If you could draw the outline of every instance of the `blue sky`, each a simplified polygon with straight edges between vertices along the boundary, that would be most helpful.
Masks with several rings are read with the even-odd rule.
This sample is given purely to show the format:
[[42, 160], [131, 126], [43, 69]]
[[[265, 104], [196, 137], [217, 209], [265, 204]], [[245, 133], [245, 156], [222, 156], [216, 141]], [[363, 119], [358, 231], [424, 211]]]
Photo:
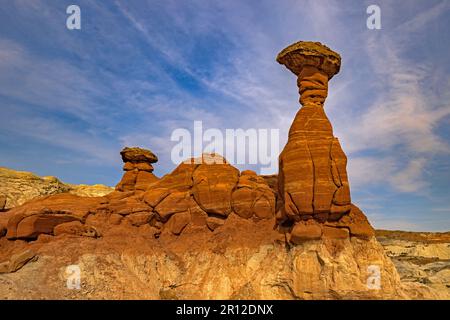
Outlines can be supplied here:
[[[209, 1], [76, 1], [0, 0], [0, 166], [35, 172], [40, 175], [55, 175], [65, 182], [116, 185], [122, 174], [119, 152], [123, 146], [136, 145], [152, 149], [160, 158], [154, 169], [159, 177], [173, 169], [170, 152], [175, 143], [170, 141], [171, 132], [178, 127], [192, 130], [194, 120], [202, 120], [204, 128], [255, 128], [280, 129], [280, 145], [285, 145], [289, 126], [299, 107], [295, 76], [275, 62], [276, 53], [297, 40], [321, 41], [342, 55], [342, 71], [331, 80], [329, 95], [325, 108], [349, 160], [348, 168], [353, 201], [364, 210], [375, 227], [391, 229], [450, 231], [450, 101], [450, 18], [450, 1]], [[66, 29], [66, 9], [72, 3], [81, 7], [82, 30]], [[368, 30], [366, 9], [372, 3], [381, 7], [382, 30]]]

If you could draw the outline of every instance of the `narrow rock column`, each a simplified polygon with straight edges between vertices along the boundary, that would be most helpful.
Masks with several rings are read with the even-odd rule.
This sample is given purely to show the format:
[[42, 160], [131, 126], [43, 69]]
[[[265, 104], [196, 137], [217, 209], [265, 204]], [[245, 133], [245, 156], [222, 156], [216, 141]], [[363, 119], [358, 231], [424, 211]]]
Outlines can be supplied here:
[[277, 61], [284, 65], [298, 77], [297, 84], [299, 88], [301, 108], [298, 112], [291, 126], [287, 143], [279, 158], [279, 193], [285, 203], [281, 213], [282, 217], [295, 221], [314, 219], [320, 222], [338, 219], [350, 210], [350, 195], [346, 167], [347, 159], [340, 146], [338, 139], [333, 136], [332, 126], [324, 111], [324, 104], [328, 91], [328, 82], [335, 74], [339, 72], [341, 60], [340, 56], [325, 46], [317, 42], [298, 42], [283, 50], [277, 57]]

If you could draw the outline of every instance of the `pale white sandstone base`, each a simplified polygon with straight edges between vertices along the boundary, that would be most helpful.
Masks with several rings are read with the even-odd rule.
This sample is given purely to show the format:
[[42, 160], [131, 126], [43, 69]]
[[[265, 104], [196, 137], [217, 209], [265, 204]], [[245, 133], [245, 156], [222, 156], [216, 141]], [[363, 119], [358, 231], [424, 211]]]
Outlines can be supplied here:
[[[353, 238], [328, 243], [320, 242], [310, 242], [294, 247], [288, 248], [282, 243], [269, 244], [252, 248], [229, 248], [220, 252], [192, 250], [181, 255], [159, 248], [154, 248], [153, 252], [143, 254], [136, 251], [128, 251], [104, 253], [94, 251], [81, 254], [78, 258], [66, 254], [54, 255], [42, 254], [37, 261], [29, 263], [17, 272], [0, 275], [0, 299], [10, 298], [23, 299], [178, 299], [407, 299], [416, 298], [435, 299], [444, 298], [438, 292], [420, 284], [402, 284], [393, 263], [385, 254], [383, 248], [374, 238], [368, 241]], [[81, 290], [69, 290], [66, 286], [66, 267], [71, 264], [78, 264], [81, 270]], [[371, 274], [368, 266], [378, 266], [381, 272], [381, 289], [369, 289], [367, 285], [368, 278]]]

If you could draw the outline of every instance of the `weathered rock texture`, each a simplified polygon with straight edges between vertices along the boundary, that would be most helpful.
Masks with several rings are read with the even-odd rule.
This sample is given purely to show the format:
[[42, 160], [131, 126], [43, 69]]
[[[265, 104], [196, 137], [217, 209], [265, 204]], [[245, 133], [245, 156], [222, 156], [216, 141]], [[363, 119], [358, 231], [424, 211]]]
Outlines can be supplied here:
[[83, 196], [92, 197], [105, 195], [113, 191], [113, 188], [103, 185], [81, 185], [67, 184], [62, 182], [55, 177], [50, 176], [46, 177], [40, 177], [30, 172], [16, 171], [8, 168], [0, 167], [0, 210], [13, 208], [21, 205], [26, 202], [35, 198], [54, 194], [67, 193]]
[[411, 283], [421, 283], [431, 288], [440, 295], [444, 299], [450, 299], [450, 232], [442, 233], [408, 232], [396, 231], [377, 230], [376, 233], [377, 240], [382, 244], [387, 254], [392, 260], [398, 271], [402, 281], [406, 284]]
[[[382, 246], [375, 239], [365, 240], [356, 238], [332, 239], [305, 242], [297, 246], [287, 247], [283, 235], [272, 229], [273, 223], [269, 219], [256, 222], [242, 218], [232, 213], [221, 227], [212, 232], [205, 227], [190, 225], [178, 236], [171, 233], [162, 233], [158, 239], [153, 236], [151, 230], [143, 226], [137, 227], [125, 225], [113, 228], [105, 221], [102, 238], [83, 237], [64, 234], [52, 237], [41, 235], [36, 242], [25, 243], [0, 239], [0, 263], [5, 252], [23, 252], [30, 249], [39, 257], [37, 261], [31, 261], [14, 273], [0, 274], [0, 298], [39, 299], [393, 299], [420, 298], [435, 299], [440, 297], [435, 291], [420, 283], [402, 283], [390, 259], [384, 254]], [[66, 286], [66, 266], [77, 264], [81, 270], [81, 290], [69, 290]], [[370, 265], [376, 265], [381, 269], [380, 289], [369, 289], [367, 283], [371, 274]]]
[[5, 273], [10, 273], [15, 272], [21, 268], [26, 264], [29, 262], [37, 259], [36, 254], [31, 250], [25, 250], [25, 251], [17, 253], [18, 254], [13, 254], [8, 261], [3, 261], [5, 262], [0, 263], [0, 274]]
[[6, 206], [6, 199], [7, 201], [6, 195], [2, 195], [1, 193], [0, 198], [0, 211], [4, 210]]
[[[297, 76], [297, 84], [299, 88], [301, 108], [298, 112], [289, 131], [288, 141], [279, 158], [279, 168], [278, 183], [279, 193], [283, 203], [280, 214], [280, 220], [284, 222], [289, 221], [294, 224], [292, 231], [292, 241], [297, 242], [309, 239], [318, 239], [323, 235], [343, 237], [346, 231], [351, 235], [355, 235], [369, 237], [373, 235], [373, 231], [362, 213], [351, 204], [349, 184], [346, 170], [347, 158], [343, 151], [337, 138], [333, 136], [332, 126], [324, 111], [324, 104], [328, 91], [328, 82], [335, 74], [339, 72], [341, 60], [339, 55], [320, 43], [314, 42], [298, 42], [283, 50], [277, 57], [277, 61], [285, 66]], [[348, 230], [335, 230], [329, 228], [339, 228]]]

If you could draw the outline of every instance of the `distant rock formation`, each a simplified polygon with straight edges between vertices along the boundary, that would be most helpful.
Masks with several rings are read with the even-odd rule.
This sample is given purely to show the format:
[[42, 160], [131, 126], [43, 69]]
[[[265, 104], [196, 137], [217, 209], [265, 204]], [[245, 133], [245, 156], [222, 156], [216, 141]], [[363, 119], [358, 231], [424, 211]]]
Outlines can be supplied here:
[[94, 185], [83, 185], [67, 184], [52, 176], [41, 177], [29, 172], [18, 171], [10, 169], [4, 167], [0, 167], [0, 210], [13, 208], [21, 205], [28, 201], [38, 197], [63, 193], [71, 193], [77, 195], [90, 197], [95, 196], [103, 196], [113, 191], [113, 188], [103, 185], [98, 184]]
[[420, 232], [390, 231], [384, 230], [376, 230], [376, 239], [382, 244], [387, 254], [392, 260], [398, 271], [402, 281], [406, 284], [422, 283], [438, 292], [441, 299], [450, 299], [450, 232], [442, 233]]

